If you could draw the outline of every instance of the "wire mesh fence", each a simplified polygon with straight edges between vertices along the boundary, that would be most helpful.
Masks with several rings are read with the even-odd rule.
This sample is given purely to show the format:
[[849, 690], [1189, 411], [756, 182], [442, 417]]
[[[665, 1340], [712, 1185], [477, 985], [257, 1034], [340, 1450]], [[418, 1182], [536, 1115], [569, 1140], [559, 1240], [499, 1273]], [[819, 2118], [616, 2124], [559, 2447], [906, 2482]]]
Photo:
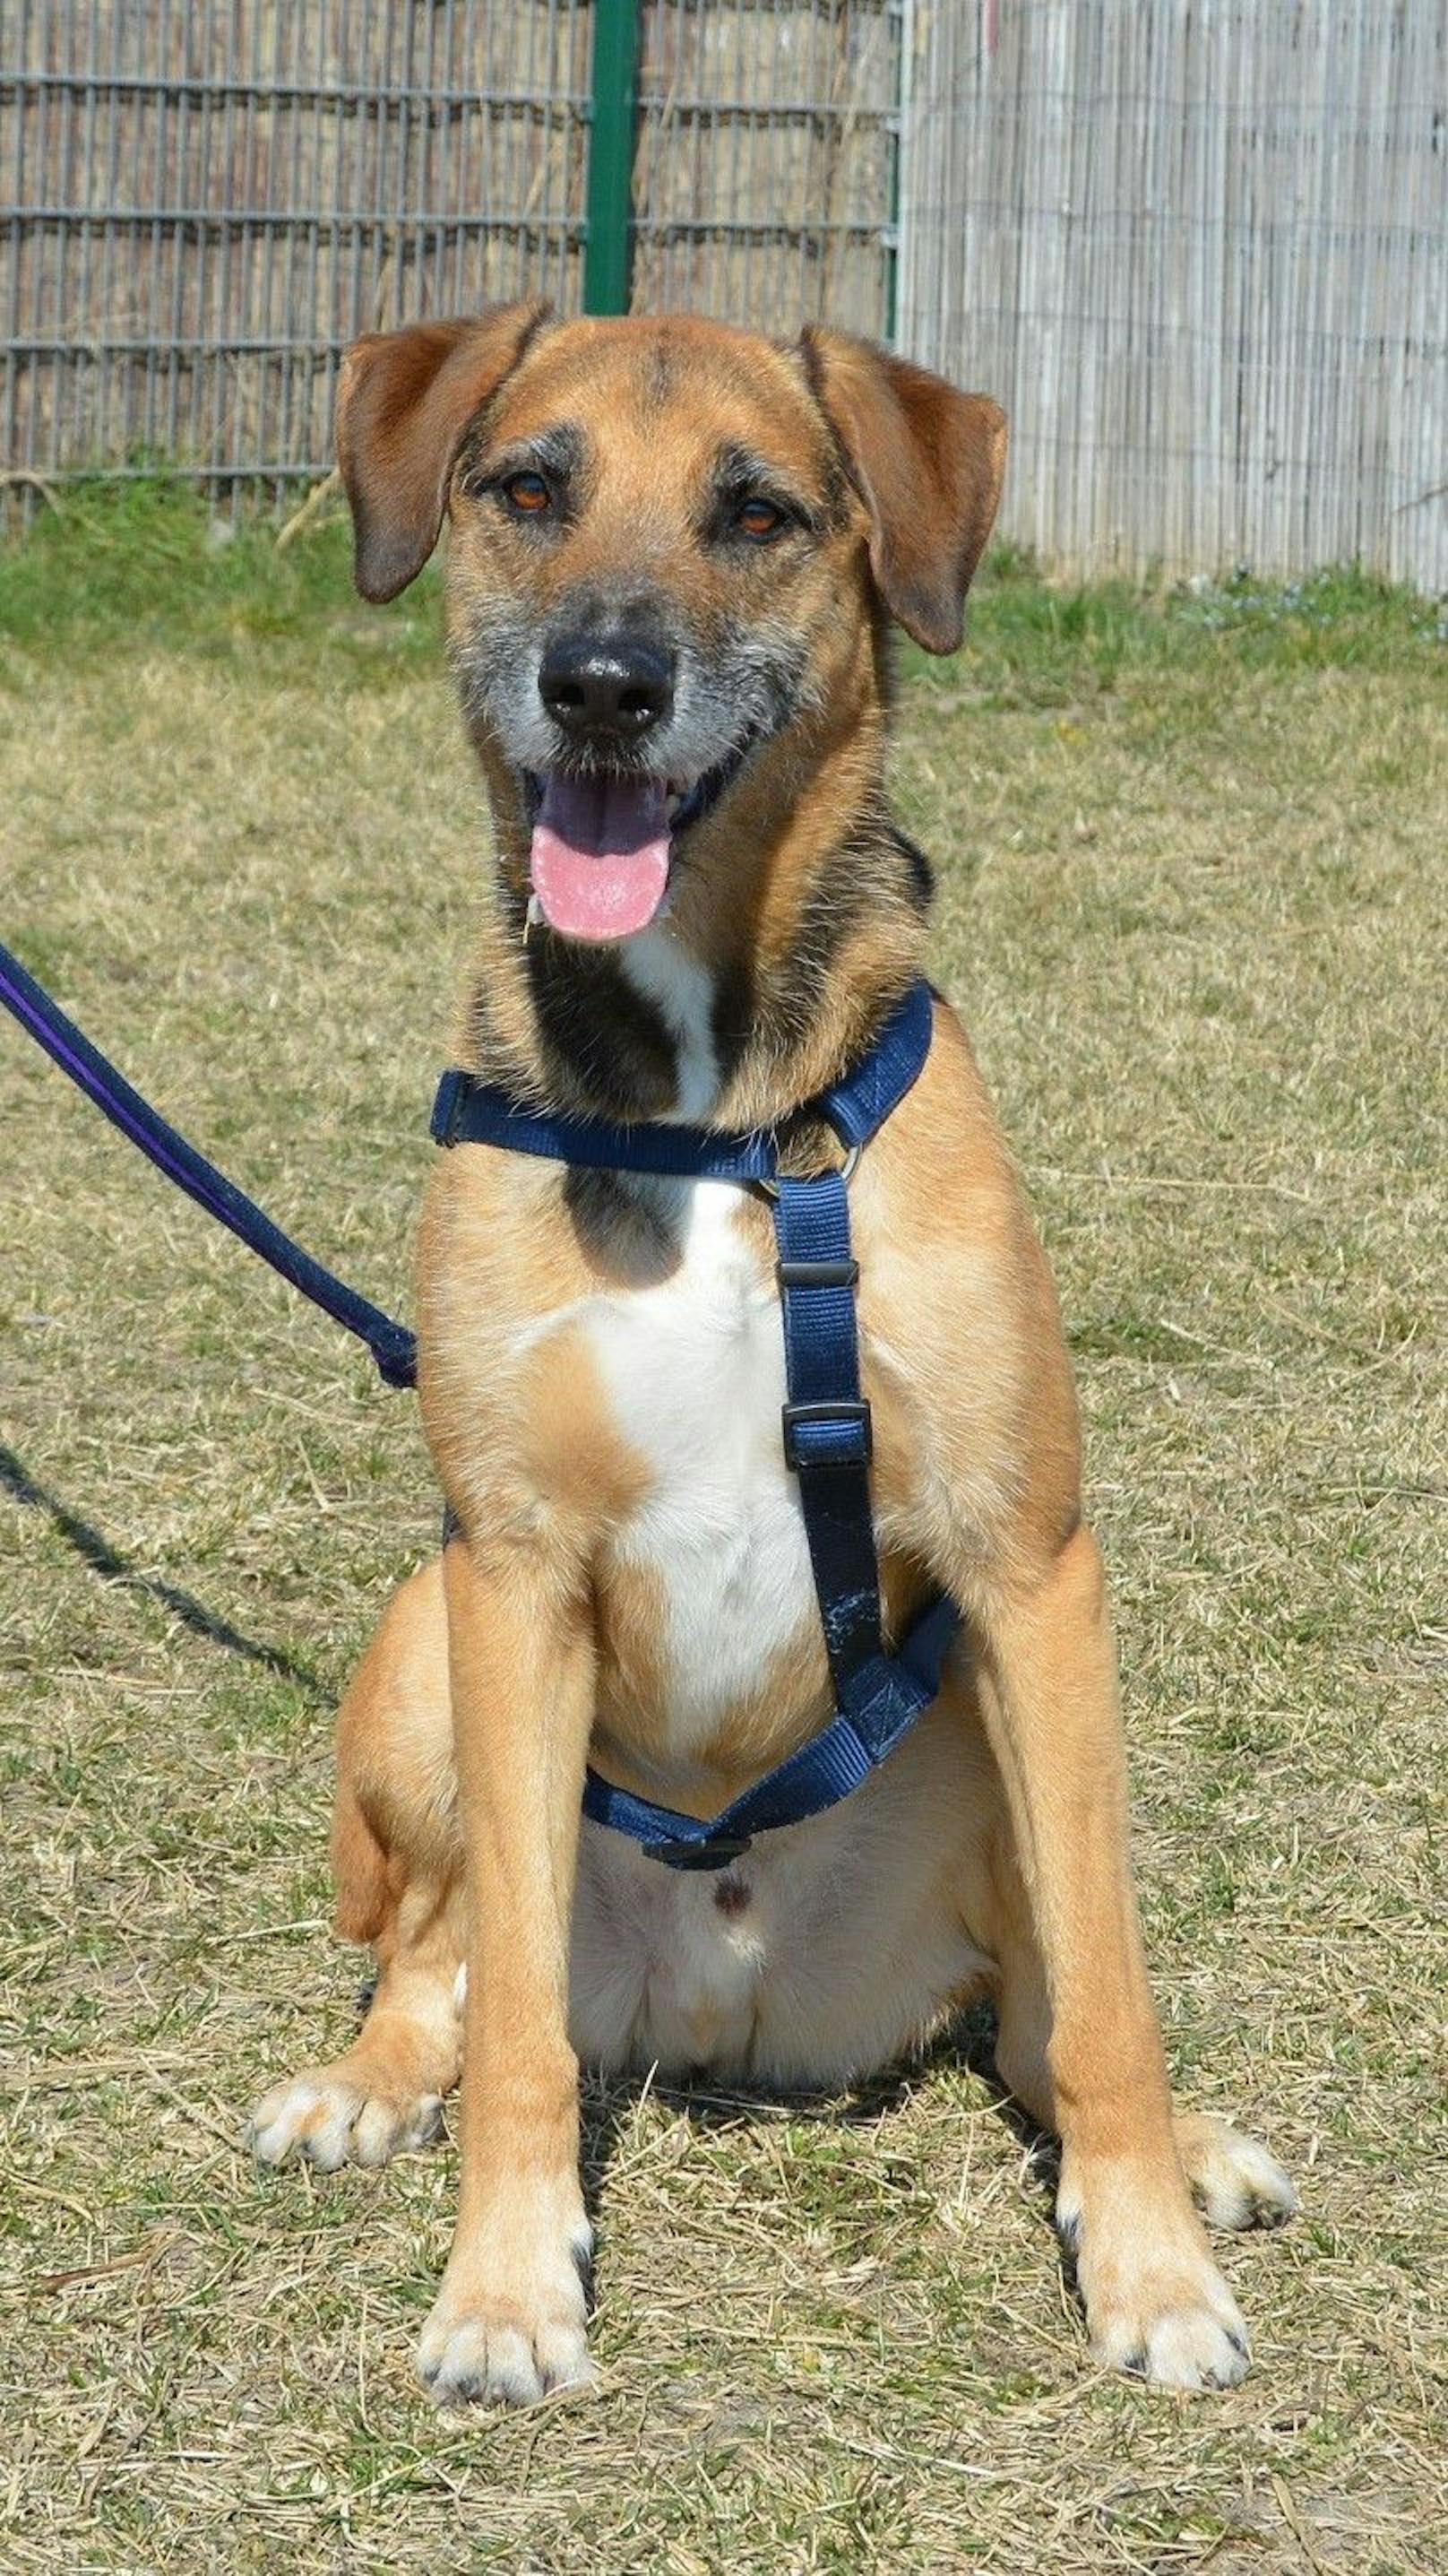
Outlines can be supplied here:
[[439, 0], [436, 6], [357, 0], [0, 0], [0, 194], [6, 201], [0, 314], [0, 454], [10, 473], [49, 477], [94, 465], [131, 472], [162, 461], [215, 482], [280, 480], [325, 469], [338, 354], [360, 329], [539, 289], [576, 302], [586, 146], [590, 24], [587, 0]]
[[[357, 331], [542, 290], [565, 312], [581, 304], [594, 6], [584, 0], [0, 0], [0, 468], [20, 491], [90, 468], [137, 473], [161, 463], [217, 486], [273, 486], [326, 470], [338, 358]], [[888, 326], [901, 0], [643, 0], [634, 181], [636, 302], [681, 304], [783, 330], [828, 308], [870, 331]]]
[[[638, 0], [631, 238], [634, 305], [689, 308], [784, 332], [814, 314], [878, 335], [1004, 401], [1014, 427], [1002, 528], [1055, 567], [1290, 570], [1353, 558], [1437, 591], [1448, 587], [1448, 7], [1439, 0], [981, 0]], [[357, 330], [540, 290], [572, 312], [584, 294], [595, 32], [609, 0], [0, 0], [0, 501], [80, 471], [173, 468], [236, 494], [326, 470], [338, 356]]]
[[1292, 571], [1353, 560], [1435, 592], [1448, 589], [1448, 8], [1442, 0], [1137, 0], [918, 0], [911, 131], [902, 222], [901, 334], [923, 360], [998, 395], [1012, 417], [1012, 445], [1002, 529], [1057, 568]]

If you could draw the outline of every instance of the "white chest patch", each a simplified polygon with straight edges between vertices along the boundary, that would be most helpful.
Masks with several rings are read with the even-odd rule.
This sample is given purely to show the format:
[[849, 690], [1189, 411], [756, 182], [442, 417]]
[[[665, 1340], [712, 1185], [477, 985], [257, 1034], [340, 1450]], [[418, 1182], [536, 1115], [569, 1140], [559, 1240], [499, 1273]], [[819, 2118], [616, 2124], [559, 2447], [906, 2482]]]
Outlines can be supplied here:
[[815, 1598], [797, 1488], [784, 1463], [780, 1434], [785, 1375], [779, 1306], [757, 1260], [735, 1224], [741, 1194], [733, 1183], [684, 1184], [683, 1258], [673, 1275], [659, 1287], [589, 1304], [586, 1330], [620, 1432], [654, 1472], [651, 1495], [616, 1536], [615, 1557], [650, 1571], [663, 1588], [672, 1749], [685, 1756], [729, 1706], [758, 1686], [809, 1613]]
[[[811, 1571], [796, 1486], [783, 1463], [780, 1419], [785, 1390], [781, 1319], [771, 1283], [736, 1223], [743, 1196], [736, 1184], [701, 1182], [661, 1185], [682, 1248], [678, 1268], [657, 1288], [590, 1302], [586, 1330], [620, 1433], [653, 1471], [651, 1495], [614, 1541], [615, 1560], [647, 1569], [663, 1590], [669, 1750], [686, 1760], [730, 1706], [759, 1686], [814, 1605]], [[712, 1027], [713, 979], [664, 923], [623, 944], [623, 971], [664, 1020], [677, 1046], [675, 1120], [705, 1119], [718, 1097], [720, 1074]]]

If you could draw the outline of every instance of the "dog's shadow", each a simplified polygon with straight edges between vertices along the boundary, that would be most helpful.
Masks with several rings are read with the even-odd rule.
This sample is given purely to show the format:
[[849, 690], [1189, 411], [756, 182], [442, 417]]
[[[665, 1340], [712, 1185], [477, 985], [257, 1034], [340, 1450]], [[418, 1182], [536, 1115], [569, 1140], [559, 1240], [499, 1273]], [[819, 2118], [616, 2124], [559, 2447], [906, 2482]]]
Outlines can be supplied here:
[[0, 1442], [0, 1490], [23, 1508], [46, 1517], [55, 1533], [101, 1582], [165, 1610], [190, 1634], [294, 1684], [317, 1703], [330, 1705], [333, 1695], [324, 1681], [310, 1668], [279, 1647], [247, 1635], [181, 1587], [144, 1571], [101, 1532], [35, 1478], [13, 1450]]

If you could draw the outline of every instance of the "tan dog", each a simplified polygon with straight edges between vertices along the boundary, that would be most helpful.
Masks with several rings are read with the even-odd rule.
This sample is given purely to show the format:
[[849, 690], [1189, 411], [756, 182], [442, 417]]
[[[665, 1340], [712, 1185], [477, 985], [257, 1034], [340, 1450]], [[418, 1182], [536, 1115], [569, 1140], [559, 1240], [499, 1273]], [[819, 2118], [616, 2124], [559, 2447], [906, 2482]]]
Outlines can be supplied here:
[[[374, 1944], [381, 1977], [365, 2027], [346, 2057], [270, 2093], [252, 2123], [258, 2155], [374, 2164], [426, 2135], [462, 2072], [462, 2187], [456, 2242], [418, 2357], [438, 2398], [524, 2401], [587, 2376], [576, 2061], [832, 2087], [896, 2058], [972, 1992], [995, 1995], [1003, 2082], [1063, 2147], [1057, 2215], [1101, 2359], [1178, 2388], [1228, 2385], [1246, 2369], [1246, 2334], [1191, 2203], [1224, 2228], [1280, 2221], [1294, 2197], [1275, 2161], [1214, 2118], [1173, 2116], [1129, 1873], [1122, 1741], [1101, 1559], [1081, 1516], [1077, 1414], [1052, 1284], [964, 1035], [942, 1002], [925, 1073], [865, 1152], [850, 1192], [882, 1582], [895, 1629], [933, 1585], [951, 1592], [967, 1622], [935, 1706], [877, 1774], [827, 1815], [762, 1837], [725, 1875], [675, 1874], [579, 1811], [586, 1756], [624, 1788], [708, 1816], [827, 1722], [832, 1700], [797, 1491], [780, 1449], [783, 1349], [768, 1212], [741, 1186], [584, 1173], [475, 1144], [439, 1157], [426, 1202], [419, 1260], [421, 1405], [458, 1536], [392, 1603], [341, 1710], [334, 1851], [341, 1933]], [[772, 1126], [858, 1057], [925, 955], [929, 870], [891, 821], [885, 788], [889, 617], [937, 653], [959, 643], [964, 595], [995, 513], [1006, 439], [997, 408], [849, 338], [812, 328], [791, 348], [699, 321], [552, 322], [534, 306], [362, 340], [348, 358], [338, 432], [364, 594], [389, 598], [421, 569], [447, 516], [449, 650], [495, 819], [496, 883], [458, 1058], [526, 1100], [606, 1117]], [[739, 765], [710, 811], [675, 833], [678, 799], [732, 756]], [[828, 1156], [820, 1134], [798, 1140], [804, 1171]]]

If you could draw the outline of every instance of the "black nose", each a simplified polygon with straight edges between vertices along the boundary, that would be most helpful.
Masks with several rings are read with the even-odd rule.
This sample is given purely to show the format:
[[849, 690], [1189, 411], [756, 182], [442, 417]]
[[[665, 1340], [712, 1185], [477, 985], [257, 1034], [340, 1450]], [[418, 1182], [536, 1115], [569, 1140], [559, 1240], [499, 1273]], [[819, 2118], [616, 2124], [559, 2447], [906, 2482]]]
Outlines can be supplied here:
[[666, 647], [638, 639], [578, 634], [558, 639], [546, 649], [539, 672], [539, 692], [549, 713], [565, 732], [576, 739], [620, 745], [635, 743], [673, 710], [675, 657]]

